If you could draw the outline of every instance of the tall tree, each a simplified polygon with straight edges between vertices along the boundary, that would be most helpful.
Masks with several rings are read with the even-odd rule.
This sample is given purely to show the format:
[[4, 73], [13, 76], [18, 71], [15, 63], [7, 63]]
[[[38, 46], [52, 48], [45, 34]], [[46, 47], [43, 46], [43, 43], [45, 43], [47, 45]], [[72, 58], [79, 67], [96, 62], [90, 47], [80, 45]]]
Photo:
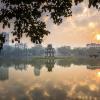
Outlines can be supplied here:
[[[63, 17], [67, 17], [72, 16], [72, 12], [71, 9], [73, 2], [71, 1], [75, 1], [74, 2], [76, 5], [84, 0], [0, 0], [0, 23], [2, 23], [4, 29], [6, 25], [7, 26], [10, 28], [11, 24], [11, 21], [14, 28], [12, 32], [14, 36], [16, 36], [17, 37], [13, 40], [20, 42], [20, 38], [22, 37], [23, 33], [28, 37], [30, 37], [32, 42], [35, 43], [41, 43], [43, 39], [44, 36], [49, 34], [50, 32], [46, 29], [46, 25], [44, 21], [42, 20], [41, 19], [42, 15], [45, 13], [52, 19], [54, 23], [59, 25], [62, 21]], [[99, 8], [100, 0], [88, 0], [89, 2], [89, 7], [91, 7], [92, 6], [97, 8], [98, 10]], [[0, 38], [1, 42], [3, 38]], [[1, 45], [2, 47], [2, 44]]]

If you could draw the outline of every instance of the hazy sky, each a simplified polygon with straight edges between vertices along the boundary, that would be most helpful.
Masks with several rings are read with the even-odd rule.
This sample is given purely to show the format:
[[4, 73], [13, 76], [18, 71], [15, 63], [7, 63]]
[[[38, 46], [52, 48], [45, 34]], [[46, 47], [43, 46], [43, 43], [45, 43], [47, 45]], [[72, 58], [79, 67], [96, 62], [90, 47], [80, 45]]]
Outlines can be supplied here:
[[[86, 3], [82, 3], [77, 6], [73, 6], [72, 10], [73, 12], [73, 16], [68, 18], [64, 18], [63, 23], [59, 26], [58, 26], [54, 24], [53, 23], [51, 19], [50, 21], [50, 18], [46, 16], [43, 16], [43, 20], [45, 21], [47, 25], [47, 29], [51, 32], [51, 34], [45, 37], [44, 36], [44, 40], [43, 45], [47, 45], [48, 43], [52, 43], [55, 47], [58, 46], [69, 45], [73, 47], [84, 46], [88, 43], [93, 42], [97, 42], [95, 38], [95, 35], [98, 33], [100, 33], [100, 10], [98, 13], [98, 10], [94, 8], [89, 9], [87, 4]], [[29, 39], [25, 39], [25, 37], [23, 41], [24, 41], [28, 40], [27, 41], [29, 45], [32, 45], [30, 41], [29, 43]], [[11, 30], [5, 29], [5, 31], [9, 31]], [[1, 32], [3, 30], [1, 29], [0, 29]]]
[[93, 42], [97, 42], [95, 36], [98, 33], [100, 33], [100, 10], [98, 13], [98, 10], [94, 8], [89, 9], [87, 4], [85, 3], [81, 3], [81, 4], [77, 6], [73, 6], [72, 10], [73, 12], [73, 16], [69, 18], [65, 18], [63, 22], [60, 26], [55, 25], [50, 21], [49, 17], [44, 17], [44, 19], [47, 24], [47, 26], [51, 33], [49, 36], [44, 38], [44, 44], [51, 43], [55, 45], [56, 46], [66, 45], [77, 46], [84, 46], [88, 43]]

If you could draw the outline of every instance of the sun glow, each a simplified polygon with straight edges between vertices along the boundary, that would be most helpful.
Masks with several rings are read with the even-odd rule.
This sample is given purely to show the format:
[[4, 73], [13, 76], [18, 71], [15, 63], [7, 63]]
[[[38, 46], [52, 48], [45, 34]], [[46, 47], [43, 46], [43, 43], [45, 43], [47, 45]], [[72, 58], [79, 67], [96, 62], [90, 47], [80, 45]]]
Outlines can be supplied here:
[[97, 76], [100, 77], [100, 72], [97, 72]]
[[96, 37], [96, 38], [99, 42], [100, 38], [100, 34], [97, 34]]

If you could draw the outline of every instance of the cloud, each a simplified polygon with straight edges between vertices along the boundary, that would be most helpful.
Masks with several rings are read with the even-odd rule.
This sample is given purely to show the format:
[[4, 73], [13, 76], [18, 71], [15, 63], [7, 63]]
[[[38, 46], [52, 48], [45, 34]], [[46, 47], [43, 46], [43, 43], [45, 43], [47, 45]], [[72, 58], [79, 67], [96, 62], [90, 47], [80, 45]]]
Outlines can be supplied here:
[[77, 6], [73, 6], [72, 8], [73, 12], [73, 16], [68, 18], [64, 18], [63, 23], [59, 26], [55, 25], [49, 20], [47, 24], [49, 31], [50, 29], [51, 34], [47, 36], [44, 40], [44, 44], [52, 43], [54, 45], [59, 46], [63, 45], [80, 46], [84, 46], [88, 43], [93, 40], [93, 42], [97, 42], [93, 39], [94, 33], [100, 32], [100, 12], [96, 11], [98, 10], [94, 8], [88, 8], [88, 7], [87, 3], [84, 2], [82, 3]]

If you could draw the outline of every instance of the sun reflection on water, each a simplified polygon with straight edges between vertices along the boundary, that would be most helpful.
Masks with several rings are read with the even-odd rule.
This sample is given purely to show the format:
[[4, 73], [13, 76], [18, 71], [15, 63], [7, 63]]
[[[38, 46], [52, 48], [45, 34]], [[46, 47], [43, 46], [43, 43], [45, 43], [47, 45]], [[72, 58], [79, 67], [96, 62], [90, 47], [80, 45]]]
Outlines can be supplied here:
[[97, 73], [97, 77], [100, 77], [100, 71], [98, 72]]

